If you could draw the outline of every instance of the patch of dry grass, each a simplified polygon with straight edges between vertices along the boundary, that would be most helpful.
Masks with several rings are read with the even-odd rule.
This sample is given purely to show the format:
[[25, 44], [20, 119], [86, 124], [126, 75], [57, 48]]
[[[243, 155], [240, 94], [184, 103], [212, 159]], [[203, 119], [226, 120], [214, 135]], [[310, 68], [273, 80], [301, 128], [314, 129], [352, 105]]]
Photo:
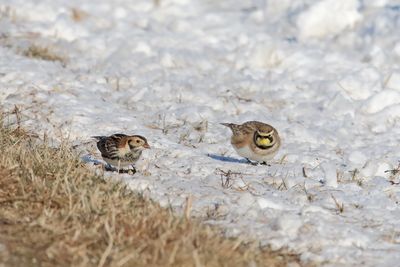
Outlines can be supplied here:
[[65, 145], [57, 149], [41, 144], [21, 130], [13, 131], [2, 126], [0, 122], [0, 265], [8, 266], [197, 266], [285, 266], [291, 262], [299, 263], [298, 256], [283, 252], [272, 252], [266, 249], [262, 249], [256, 244], [243, 244], [240, 240], [223, 238], [217, 229], [174, 215], [168, 210], [124, 188], [122, 184], [106, 181], [83, 167], [78, 157]]
[[45, 47], [37, 45], [31, 44], [27, 49], [23, 51], [23, 55], [27, 57], [41, 59], [39, 60], [52, 61], [57, 61], [63, 64], [64, 66], [66, 63], [66, 58], [63, 57], [48, 47]]

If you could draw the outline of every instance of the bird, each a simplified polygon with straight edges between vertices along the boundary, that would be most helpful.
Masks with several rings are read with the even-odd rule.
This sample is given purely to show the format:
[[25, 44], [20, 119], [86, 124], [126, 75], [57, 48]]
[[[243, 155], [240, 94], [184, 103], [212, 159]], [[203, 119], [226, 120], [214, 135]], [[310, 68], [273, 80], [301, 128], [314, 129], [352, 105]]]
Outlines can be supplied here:
[[231, 143], [233, 147], [239, 155], [247, 159], [249, 163], [256, 165], [260, 163], [268, 166], [267, 161], [273, 158], [279, 150], [281, 144], [281, 140], [276, 129], [270, 125], [259, 121], [249, 121], [242, 124], [226, 123], [220, 123], [223, 125], [230, 128], [232, 132]]
[[118, 133], [108, 136], [91, 136], [97, 140], [97, 147], [100, 152], [102, 157], [106, 163], [117, 168], [118, 172], [123, 168], [128, 166], [132, 166], [135, 173], [136, 171], [133, 164], [139, 159], [144, 149], [151, 149], [145, 137], [138, 135], [127, 135]]

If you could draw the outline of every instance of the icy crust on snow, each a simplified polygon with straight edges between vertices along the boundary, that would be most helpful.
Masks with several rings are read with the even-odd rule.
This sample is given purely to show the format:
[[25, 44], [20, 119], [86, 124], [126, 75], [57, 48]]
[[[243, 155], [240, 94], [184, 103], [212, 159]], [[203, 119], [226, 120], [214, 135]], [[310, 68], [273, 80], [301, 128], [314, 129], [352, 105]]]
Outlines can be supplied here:
[[[134, 176], [105, 173], [106, 177], [121, 179], [133, 189], [144, 193], [163, 204], [182, 212], [188, 197], [193, 199], [192, 214], [203, 218], [208, 223], [222, 226], [228, 234], [260, 239], [261, 243], [276, 248], [286, 247], [301, 254], [302, 260], [318, 262], [327, 266], [395, 266], [400, 259], [399, 194], [398, 175], [387, 171], [398, 166], [400, 103], [400, 42], [398, 38], [400, 4], [395, 1], [322, 0], [318, 1], [189, 1], [185, 0], [137, 1], [52, 1], [1, 0], [0, 5], [0, 98], [3, 110], [10, 111], [17, 105], [23, 112], [21, 120], [24, 126], [56, 140], [63, 136], [71, 139], [89, 166], [102, 161], [90, 136], [111, 134], [117, 132], [141, 134], [147, 137], [152, 149], [145, 152]], [[252, 166], [236, 155], [229, 143], [230, 130], [218, 124], [222, 122], [243, 122], [248, 120], [259, 120], [272, 124], [278, 129], [283, 141], [282, 149], [269, 166]], [[48, 61], [26, 56], [24, 52], [32, 45], [48, 48], [65, 60]], [[9, 124], [16, 120], [11, 115]]]

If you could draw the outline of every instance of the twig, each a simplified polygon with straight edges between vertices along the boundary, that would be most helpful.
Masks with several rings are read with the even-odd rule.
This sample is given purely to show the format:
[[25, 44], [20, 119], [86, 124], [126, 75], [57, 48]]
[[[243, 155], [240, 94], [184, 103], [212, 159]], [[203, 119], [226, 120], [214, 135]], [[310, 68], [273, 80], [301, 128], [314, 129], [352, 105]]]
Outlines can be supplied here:
[[334, 194], [331, 194], [331, 196], [334, 201], [337, 208], [340, 213], [343, 213], [344, 209], [344, 203], [339, 203], [337, 199], [332, 195]]
[[192, 207], [193, 197], [191, 194], [186, 198], [185, 215], [186, 220], [189, 220], [190, 218], [191, 211]]

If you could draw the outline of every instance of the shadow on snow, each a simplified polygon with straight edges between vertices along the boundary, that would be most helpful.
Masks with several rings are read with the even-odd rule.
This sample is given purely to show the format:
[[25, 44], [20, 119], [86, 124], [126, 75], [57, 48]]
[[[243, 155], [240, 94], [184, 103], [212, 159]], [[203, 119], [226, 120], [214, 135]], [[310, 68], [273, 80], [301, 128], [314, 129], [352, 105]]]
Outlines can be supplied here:
[[229, 157], [219, 155], [215, 154], [207, 154], [207, 156], [213, 159], [226, 162], [236, 163], [249, 164], [249, 162], [245, 159], [240, 159]]

